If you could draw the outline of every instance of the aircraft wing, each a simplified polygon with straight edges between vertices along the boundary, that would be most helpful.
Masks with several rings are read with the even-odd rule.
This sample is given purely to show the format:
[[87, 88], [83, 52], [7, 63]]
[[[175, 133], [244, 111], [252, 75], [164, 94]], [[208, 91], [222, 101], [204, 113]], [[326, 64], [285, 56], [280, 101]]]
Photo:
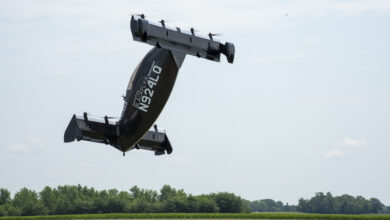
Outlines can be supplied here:
[[[75, 140], [79, 141], [82, 140], [105, 144], [110, 145], [122, 151], [122, 149], [128, 149], [128, 146], [121, 146], [126, 144], [126, 136], [120, 134], [120, 130], [117, 122], [109, 120], [107, 116], [103, 118], [90, 118], [85, 112], [83, 116], [73, 115], [64, 135], [64, 142], [71, 142]], [[155, 130], [148, 130], [141, 139], [133, 146], [129, 149], [140, 149], [154, 151], [156, 155], [161, 155], [166, 153], [170, 154], [172, 151], [172, 147], [168, 138], [164, 131], [159, 131], [155, 126]]]

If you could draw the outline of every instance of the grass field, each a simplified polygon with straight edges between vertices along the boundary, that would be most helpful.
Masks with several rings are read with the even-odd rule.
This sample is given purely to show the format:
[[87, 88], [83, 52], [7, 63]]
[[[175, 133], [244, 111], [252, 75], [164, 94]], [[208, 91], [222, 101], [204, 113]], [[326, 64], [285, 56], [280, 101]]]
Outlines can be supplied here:
[[239, 213], [235, 214], [229, 213], [164, 213], [148, 213], [138, 214], [116, 213], [109, 214], [94, 214], [72, 215], [63, 215], [41, 216], [34, 216], [12, 217], [0, 217], [0, 220], [29, 219], [29, 220], [42, 219], [190, 219], [194, 218], [203, 219], [270, 219], [330, 219], [334, 220], [339, 219], [354, 219], [358, 220], [362, 219], [377, 219], [390, 220], [390, 215], [352, 215], [330, 214], [315, 214], [293, 213], [251, 213], [247, 214]]

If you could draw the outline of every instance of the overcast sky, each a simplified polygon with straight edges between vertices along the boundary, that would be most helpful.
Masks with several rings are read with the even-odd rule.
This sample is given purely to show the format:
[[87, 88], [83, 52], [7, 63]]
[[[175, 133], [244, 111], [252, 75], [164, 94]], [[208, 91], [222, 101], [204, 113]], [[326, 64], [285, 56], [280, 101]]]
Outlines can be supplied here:
[[[270, 198], [296, 204], [300, 197], [308, 198], [320, 191], [329, 191], [336, 195], [346, 193], [356, 196], [375, 197], [390, 206], [390, 27], [390, 2], [385, 0], [349, 1], [332, 0], [280, 1], [231, 0], [215, 1], [200, 0], [192, 1], [45, 1], [1, 0], [0, 5], [0, 186], [15, 192], [23, 187], [40, 190], [46, 185], [54, 187], [67, 184], [80, 184], [101, 189], [115, 188], [126, 191], [133, 186], [159, 190], [165, 183], [194, 194], [224, 191], [233, 192], [249, 200]], [[101, 116], [119, 116], [123, 105], [122, 98], [133, 70], [151, 47], [132, 40], [129, 26], [131, 13], [143, 13], [151, 20], [167, 19], [167, 25], [188, 29], [192, 26], [203, 33], [223, 33], [219, 40], [233, 42], [236, 47], [235, 64], [228, 64], [224, 56], [219, 63], [187, 56], [181, 69], [171, 96], [156, 124], [166, 129], [174, 150], [172, 154], [157, 157], [150, 151], [129, 151], [124, 158], [121, 152], [109, 146], [87, 142], [62, 143], [64, 131], [74, 113], [80, 114], [85, 111]]]

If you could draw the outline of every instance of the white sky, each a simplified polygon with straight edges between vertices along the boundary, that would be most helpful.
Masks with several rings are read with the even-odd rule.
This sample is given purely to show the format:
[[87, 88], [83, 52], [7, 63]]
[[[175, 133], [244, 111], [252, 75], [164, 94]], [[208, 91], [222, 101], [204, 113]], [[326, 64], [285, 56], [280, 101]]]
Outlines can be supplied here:
[[[390, 156], [390, 58], [390, 1], [332, 1], [328, 0], [284, 1], [227, 0], [210, 2], [206, 0], [188, 1], [23, 1], [0, 1], [0, 175], [0, 186], [15, 192], [24, 186], [38, 191], [47, 185], [81, 184], [101, 189], [115, 188], [126, 191], [134, 185], [150, 189], [159, 189], [165, 183], [194, 194], [224, 191], [233, 192], [249, 200], [270, 198], [296, 204], [300, 197], [309, 198], [319, 191], [379, 198], [385, 204], [390, 205]], [[158, 125], [166, 129], [174, 149], [173, 155], [156, 157], [149, 151], [131, 151], [124, 157], [115, 148], [87, 142], [63, 144], [63, 134], [72, 114], [86, 111], [99, 115], [120, 116], [123, 102], [120, 96], [124, 93], [132, 71], [151, 46], [132, 41], [129, 26], [130, 13], [145, 13], [148, 19], [156, 21], [165, 18], [169, 25], [188, 29], [192, 26], [204, 33], [223, 33], [220, 40], [236, 43], [236, 60], [232, 66], [223, 58], [220, 64], [187, 55], [168, 103], [157, 121]]]

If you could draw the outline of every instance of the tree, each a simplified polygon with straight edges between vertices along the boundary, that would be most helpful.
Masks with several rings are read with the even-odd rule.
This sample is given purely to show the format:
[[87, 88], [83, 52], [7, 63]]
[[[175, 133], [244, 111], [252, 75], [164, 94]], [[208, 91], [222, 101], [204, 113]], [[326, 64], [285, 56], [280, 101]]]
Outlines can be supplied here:
[[10, 202], [11, 198], [10, 193], [7, 189], [1, 188], [0, 191], [0, 206], [9, 202]]
[[[361, 196], [357, 196], [355, 200], [356, 212], [356, 213], [360, 214], [365, 213], [370, 213], [370, 205], [369, 201], [365, 199], [365, 198]], [[372, 211], [371, 213], [373, 213]]]
[[317, 213], [332, 213], [333, 211], [334, 203], [333, 196], [329, 192], [325, 195], [321, 192], [317, 192], [314, 197], [310, 199], [311, 206], [312, 210], [312, 212]]
[[287, 204], [283, 206], [282, 211], [285, 212], [296, 212], [297, 210], [297, 206], [295, 205], [289, 205], [289, 203], [285, 203]]
[[127, 211], [130, 205], [130, 203], [132, 199], [129, 193], [127, 192], [119, 192], [119, 194], [117, 190], [110, 190], [108, 191], [108, 195], [107, 208], [108, 212], [114, 213], [118, 213], [125, 212]]
[[44, 205], [48, 210], [49, 214], [54, 214], [56, 209], [57, 203], [57, 198], [55, 194], [55, 193], [51, 187], [46, 186], [39, 194], [42, 201]]
[[181, 189], [177, 190], [173, 188], [168, 185], [164, 185], [160, 191], [160, 200], [163, 202], [164, 212], [189, 212], [190, 208], [189, 202], [187, 198], [187, 194]]
[[298, 202], [298, 204], [297, 211], [301, 212], [310, 213], [312, 212], [312, 209], [309, 201], [302, 198], [300, 198]]
[[284, 204], [279, 201], [280, 202], [275, 202], [274, 200], [270, 199], [264, 199], [260, 201], [264, 202], [267, 206], [267, 211], [270, 212], [280, 212], [283, 205]]
[[379, 200], [375, 198], [371, 198], [369, 201], [369, 209], [371, 213], [378, 213], [382, 211], [385, 207]]
[[164, 201], [169, 199], [175, 197], [177, 192], [175, 188], [172, 188], [172, 187], [168, 185], [164, 185], [160, 190], [160, 195], [159, 197], [160, 201]]
[[209, 213], [214, 213], [219, 211], [219, 208], [216, 202], [209, 196], [205, 195], [200, 195], [202, 196], [197, 196], [195, 197], [197, 202], [197, 210], [194, 212]]
[[158, 193], [154, 190], [149, 190], [141, 189], [136, 186], [133, 186], [130, 190], [131, 195], [133, 198], [134, 199], [143, 199], [149, 202], [155, 202], [158, 198]]
[[28, 189], [24, 188], [15, 194], [13, 201], [13, 205], [16, 207], [21, 209], [21, 215], [25, 216], [30, 215], [43, 215], [48, 213], [48, 211], [41, 201], [39, 199], [38, 201], [38, 196], [36, 192]]
[[252, 201], [250, 205], [252, 212], [267, 212], [269, 211], [267, 203], [262, 200], [255, 200], [257, 201]]
[[211, 194], [211, 196], [217, 204], [219, 208], [219, 211], [223, 213], [238, 213], [242, 211], [243, 211], [243, 206], [242, 199], [238, 196], [234, 195], [236, 194], [225, 192], [220, 192], [216, 194]]
[[138, 199], [133, 200], [132, 204], [131, 202], [130, 212], [137, 213], [146, 213], [148, 209], [148, 205], [149, 205], [147, 201], [141, 198], [136, 198]]
[[6, 204], [4, 205], [3, 205], [7, 211], [8, 212], [8, 216], [19, 216], [23, 213], [22, 212], [21, 208], [15, 207], [11, 204]]
[[5, 205], [0, 205], [0, 217], [5, 216], [9, 215], [8, 214], [8, 212]]
[[175, 213], [183, 213], [188, 212], [189, 208], [187, 198], [182, 196], [175, 196], [165, 200], [164, 205], [164, 212]]
[[322, 204], [320, 205], [324, 206], [322, 208], [322, 212], [320, 213], [327, 213], [325, 214], [333, 213], [334, 211], [334, 198], [330, 192], [327, 192], [326, 195], [323, 196], [322, 200]]

